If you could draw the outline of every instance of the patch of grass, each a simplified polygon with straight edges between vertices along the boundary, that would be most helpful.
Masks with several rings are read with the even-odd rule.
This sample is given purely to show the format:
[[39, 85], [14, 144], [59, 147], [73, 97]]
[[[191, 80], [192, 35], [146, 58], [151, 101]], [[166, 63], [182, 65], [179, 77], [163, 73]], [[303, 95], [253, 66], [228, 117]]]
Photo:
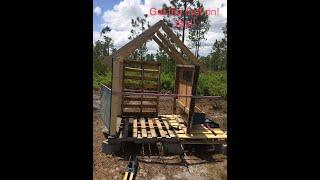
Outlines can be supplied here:
[[197, 93], [200, 95], [204, 95], [221, 96], [225, 98], [227, 95], [227, 75], [226, 71], [217, 71], [215, 72], [209, 72], [204, 74], [200, 74], [198, 84]]
[[106, 75], [101, 75], [95, 72], [93, 74], [93, 89], [96, 91], [100, 89], [101, 85], [101, 83], [108, 86], [109, 87], [111, 87], [111, 72], [106, 73]]

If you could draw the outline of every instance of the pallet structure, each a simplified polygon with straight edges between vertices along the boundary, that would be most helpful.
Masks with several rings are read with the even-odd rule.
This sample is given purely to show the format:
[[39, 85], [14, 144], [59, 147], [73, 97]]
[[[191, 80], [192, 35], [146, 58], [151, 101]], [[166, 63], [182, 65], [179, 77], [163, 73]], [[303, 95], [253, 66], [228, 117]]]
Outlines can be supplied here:
[[[112, 144], [125, 142], [144, 143], [152, 143], [156, 142], [190, 144], [225, 144], [228, 136], [219, 128], [208, 128], [204, 124], [194, 123], [195, 113], [205, 113], [195, 105], [195, 99], [197, 83], [200, 72], [206, 72], [206, 68], [180, 40], [162, 20], [152, 26], [134, 39], [106, 58], [104, 62], [112, 68], [112, 86], [110, 90], [110, 100], [105, 102], [111, 103], [102, 110], [107, 113], [104, 117], [105, 124], [108, 131], [107, 143]], [[159, 113], [160, 69], [160, 64], [156, 61], [130, 60], [129, 55], [149, 40], [154, 40], [171, 58], [176, 64], [175, 94], [173, 108], [173, 114], [167, 115], [160, 115]], [[183, 53], [178, 52], [177, 46]], [[178, 115], [178, 108], [181, 113]]]

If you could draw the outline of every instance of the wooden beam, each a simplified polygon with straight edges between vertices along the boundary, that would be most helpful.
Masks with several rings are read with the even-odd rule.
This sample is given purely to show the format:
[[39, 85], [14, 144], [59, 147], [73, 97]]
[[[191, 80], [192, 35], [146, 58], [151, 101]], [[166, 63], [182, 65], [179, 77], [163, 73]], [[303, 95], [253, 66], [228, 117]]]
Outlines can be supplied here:
[[155, 33], [161, 26], [163, 22], [161, 19], [160, 21], [155, 24], [146, 30], [134, 39], [122, 47], [111, 55], [107, 57], [104, 59], [104, 63], [105, 63], [110, 66], [110, 62], [113, 56], [114, 57], [120, 57], [125, 58], [129, 56], [133, 51], [140, 47], [150, 39], [152, 38], [152, 37]]
[[179, 67], [188, 68], [192, 68], [192, 69], [196, 66], [192, 65], [185, 65], [179, 64], [175, 66]]
[[[112, 94], [111, 101], [111, 110], [110, 129], [110, 134], [111, 136], [115, 136], [120, 125], [121, 119], [119, 123], [118, 116], [122, 115], [121, 114], [121, 110], [122, 96], [121, 94]], [[122, 87], [123, 76], [122, 78], [123, 72], [122, 74], [123, 68], [123, 59], [120, 59], [119, 57], [119, 59], [113, 62], [112, 79], [112, 92], [122, 92], [123, 88]]]
[[174, 60], [176, 64], [183, 64], [184, 62], [185, 61], [178, 58], [180, 57], [174, 56], [176, 55], [172, 53], [167, 46], [164, 45], [158, 38], [159, 37], [153, 36], [153, 39], [159, 46], [161, 48]]
[[162, 28], [168, 35], [176, 44], [191, 60], [192, 62], [201, 67], [201, 72], [206, 72], [207, 70], [204, 64], [200, 61], [198, 59], [189, 49], [189, 48], [185, 46], [182, 42], [170, 29], [165, 23], [162, 23]]
[[[193, 117], [195, 109], [195, 98], [191, 98], [190, 104], [189, 107], [188, 122], [187, 131], [188, 135], [191, 131], [193, 122]], [[199, 72], [200, 66], [195, 66], [194, 77], [192, 83], [192, 93], [190, 94], [195, 95], [196, 95], [198, 79], [199, 77]]]
[[130, 64], [128, 65], [135, 64], [144, 64], [146, 66], [155, 66], [155, 67], [159, 66], [160, 63], [156, 61], [144, 61], [140, 62], [142, 61], [130, 60], [126, 60], [125, 59], [124, 64]]
[[161, 40], [169, 49], [176, 57], [177, 58], [183, 63], [180, 64], [188, 64], [188, 63], [183, 57], [169, 41], [170, 40], [168, 40], [162, 35], [163, 34], [159, 32], [159, 29], [156, 33], [156, 34]]

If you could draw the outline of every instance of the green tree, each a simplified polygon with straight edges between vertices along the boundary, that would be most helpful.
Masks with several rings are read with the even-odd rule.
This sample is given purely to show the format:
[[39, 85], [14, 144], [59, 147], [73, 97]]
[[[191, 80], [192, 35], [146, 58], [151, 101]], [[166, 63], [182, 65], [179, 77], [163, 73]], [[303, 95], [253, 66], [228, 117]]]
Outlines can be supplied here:
[[[195, 47], [195, 54], [199, 59], [199, 50], [201, 45], [201, 41], [202, 39], [206, 39], [205, 36], [205, 35], [208, 31], [210, 26], [209, 23], [208, 17], [204, 11], [203, 12], [202, 14], [197, 16], [193, 16], [193, 20], [194, 24], [190, 27], [189, 32], [189, 38], [192, 42], [192, 46]], [[203, 4], [200, 4], [198, 1], [196, 9], [204, 9]]]
[[226, 25], [222, 29], [225, 37], [218, 41], [217, 39], [213, 45], [212, 50], [212, 51], [210, 54], [210, 63], [214, 64], [213, 65], [212, 70], [216, 71], [221, 70], [225, 70], [227, 67], [227, 22]]
[[[182, 41], [184, 44], [185, 38], [185, 36], [186, 22], [192, 20], [192, 16], [191, 15], [187, 15], [187, 9], [190, 8], [194, 7], [194, 0], [170, 0], [170, 2], [171, 6], [169, 7], [165, 4], [164, 3], [163, 8], [167, 10], [170, 8], [181, 9], [182, 7], [182, 14], [181, 16], [177, 16], [177, 20], [183, 22], [182, 30], [182, 34], [176, 34], [180, 37], [182, 37]], [[165, 22], [169, 25], [167, 26], [172, 27], [175, 23], [173, 22], [169, 19], [165, 19]], [[181, 30], [181, 28], [179, 28], [177, 29]]]
[[[150, 27], [149, 21], [147, 21], [147, 19], [148, 15], [146, 14], [145, 13], [143, 18], [138, 17], [135, 19], [131, 19], [131, 24], [132, 28], [131, 31], [131, 35], [127, 38], [131, 40], [132, 40], [144, 31], [145, 29]], [[140, 58], [138, 59], [144, 60], [146, 56], [146, 54], [148, 50], [145, 42], [141, 47], [136, 50], [131, 54], [131, 58], [136, 59]]]
[[108, 56], [109, 56], [111, 52], [111, 51], [114, 47], [113, 41], [111, 37], [108, 36], [108, 33], [112, 30], [107, 26], [103, 28], [101, 32], [100, 36], [103, 36], [104, 42], [103, 46], [104, 45], [105, 46], [104, 51], [105, 49], [105, 54], [103, 55]]

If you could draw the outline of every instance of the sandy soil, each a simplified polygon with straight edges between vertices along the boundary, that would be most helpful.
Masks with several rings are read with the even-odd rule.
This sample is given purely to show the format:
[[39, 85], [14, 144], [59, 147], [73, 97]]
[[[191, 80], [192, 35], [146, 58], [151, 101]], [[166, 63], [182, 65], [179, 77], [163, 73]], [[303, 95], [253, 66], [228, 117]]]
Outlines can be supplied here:
[[[187, 179], [192, 180], [223, 180], [227, 179], [227, 157], [222, 154], [212, 154], [214, 153], [198, 154], [190, 154], [185, 158], [188, 164], [188, 167], [184, 166], [179, 156], [160, 156], [156, 155], [144, 156], [138, 156], [138, 160], [139, 164], [136, 179], [141, 180], [170, 180], [179, 179], [183, 180]], [[93, 93], [94, 98], [93, 107], [94, 105], [93, 121], [93, 180], [103, 180], [122, 179], [125, 168], [128, 163], [128, 156], [124, 155], [107, 155], [101, 152], [101, 144], [105, 138], [102, 133], [103, 123], [99, 113], [99, 107], [100, 99], [98, 91]], [[226, 127], [226, 102], [222, 100], [220, 101], [211, 101], [205, 100], [203, 101], [197, 102], [197, 105], [203, 109], [209, 116], [214, 117], [214, 120]], [[169, 98], [161, 98], [159, 106], [160, 110], [159, 109], [160, 114], [172, 114], [172, 100]]]

